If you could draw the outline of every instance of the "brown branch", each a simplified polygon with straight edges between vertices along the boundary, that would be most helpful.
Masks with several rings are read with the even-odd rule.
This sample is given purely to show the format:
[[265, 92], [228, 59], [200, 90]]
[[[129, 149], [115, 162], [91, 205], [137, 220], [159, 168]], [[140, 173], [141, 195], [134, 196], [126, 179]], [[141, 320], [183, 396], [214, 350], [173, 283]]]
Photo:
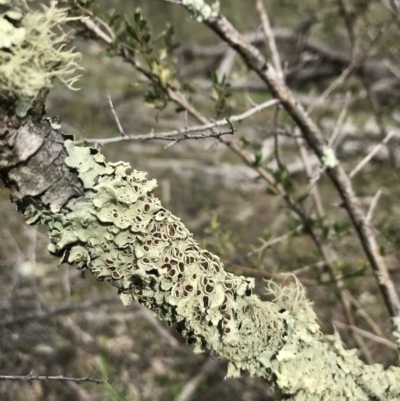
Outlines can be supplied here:
[[[366, 58], [362, 65], [354, 66], [354, 60], [352, 55], [345, 50], [335, 50], [316, 40], [308, 38], [300, 43], [303, 45], [301, 50], [312, 54], [318, 57], [319, 67], [307, 72], [302, 69], [293, 71], [286, 71], [285, 78], [287, 82], [299, 82], [309, 80], [323, 79], [341, 75], [343, 71], [353, 65], [349, 72], [358, 76], [366, 76], [370, 82], [389, 80], [397, 83], [399, 79], [393, 71], [382, 60], [374, 58]], [[199, 45], [194, 43], [180, 47], [177, 51], [178, 55], [188, 58], [199, 57], [221, 57], [226, 51], [227, 45], [223, 42], [215, 45]], [[280, 42], [297, 44], [297, 37], [296, 33], [289, 29], [280, 27], [272, 30], [277, 41]], [[264, 45], [264, 37], [260, 31], [248, 32], [242, 35], [245, 41], [252, 44], [257, 47]], [[321, 69], [321, 63], [326, 67]], [[392, 85], [388, 85], [390, 90]]]

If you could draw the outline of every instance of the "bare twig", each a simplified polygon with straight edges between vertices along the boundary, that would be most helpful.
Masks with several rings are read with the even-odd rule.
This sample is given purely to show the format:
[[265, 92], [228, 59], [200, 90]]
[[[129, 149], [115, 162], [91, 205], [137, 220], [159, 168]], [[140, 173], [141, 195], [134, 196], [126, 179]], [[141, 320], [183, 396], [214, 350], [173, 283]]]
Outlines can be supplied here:
[[[129, 135], [107, 138], [87, 138], [74, 142], [78, 144], [83, 144], [96, 143], [101, 145], [125, 141], [144, 141], [155, 140], [174, 141], [179, 142], [188, 139], [194, 139], [219, 138], [224, 135], [232, 135], [236, 130], [231, 123], [240, 122], [265, 109], [273, 106], [279, 103], [279, 100], [273, 99], [257, 105], [238, 115], [234, 115], [228, 118], [198, 126], [187, 127], [170, 131], [157, 133], [151, 132], [147, 134]], [[229, 125], [230, 129], [226, 131], [212, 131], [208, 133], [204, 131], [214, 130], [217, 126], [223, 126], [225, 125]], [[200, 134], [194, 135], [197, 132], [204, 132]]]
[[[344, 314], [349, 325], [354, 325], [355, 320], [348, 301], [345, 296], [344, 291], [344, 282], [343, 277], [338, 276], [335, 272], [334, 266], [340, 260], [329, 242], [328, 244], [327, 239], [321, 236], [317, 237], [314, 233], [312, 237], [316, 245], [320, 251], [326, 266], [328, 270], [339, 297]], [[313, 201], [317, 216], [321, 219], [325, 219], [326, 216], [322, 201], [321, 195], [317, 185], [317, 181], [321, 172], [319, 172], [318, 177], [310, 181], [310, 194]], [[296, 141], [298, 145], [304, 168], [308, 176], [311, 176], [312, 171], [307, 150], [305, 146], [303, 138], [296, 137]], [[357, 332], [353, 331], [351, 333], [355, 342], [364, 355], [369, 364], [373, 362], [371, 353], [363, 340]], [[335, 140], [334, 133], [331, 138], [332, 144]]]
[[385, 338], [385, 336], [383, 332], [380, 328], [369, 315], [359, 302], [350, 292], [346, 291], [346, 295], [349, 299], [356, 309], [356, 313], [362, 317], [364, 318], [364, 319], [375, 333], [378, 336]]
[[371, 202], [370, 207], [367, 214], [366, 219], [367, 223], [370, 223], [371, 220], [376, 207], [379, 200], [382, 194], [382, 190], [380, 188], [376, 193], [374, 197]]
[[383, 147], [391, 140], [393, 136], [397, 135], [397, 131], [391, 130], [386, 136], [380, 143], [376, 145], [368, 155], [349, 173], [349, 178], [354, 178], [355, 175], [363, 168], [368, 164], [368, 162], [372, 160], [372, 159], [380, 150]]
[[275, 39], [270, 23], [269, 19], [268, 14], [265, 8], [262, 0], [255, 0], [256, 8], [261, 20], [263, 32], [267, 41], [267, 46], [271, 54], [272, 58], [273, 65], [276, 70], [277, 74], [280, 79], [284, 79], [284, 74], [282, 68], [281, 62]]
[[109, 94], [107, 94], [108, 99], [110, 107], [111, 110], [117, 125], [119, 131], [121, 136], [124, 137], [126, 137], [126, 135], [120, 122], [118, 115], [115, 110], [113, 104], [112, 100]]
[[206, 377], [214, 372], [219, 368], [219, 361], [215, 359], [210, 358], [202, 365], [198, 373], [186, 383], [181, 392], [176, 399], [176, 401], [187, 401], [192, 398], [192, 396], [197, 390], [202, 381], [204, 381]]
[[381, 337], [374, 334], [361, 329], [357, 327], [348, 325], [338, 321], [334, 320], [333, 323], [336, 326], [349, 330], [353, 330], [360, 334], [362, 336], [370, 340], [386, 346], [390, 348], [395, 350], [398, 349], [396, 343]]
[[[380, 132], [381, 139], [384, 140], [388, 134], [386, 126], [383, 117], [383, 112], [377, 100], [375, 95], [372, 90], [371, 85], [368, 79], [362, 74], [361, 80], [365, 88], [372, 112], [374, 116], [375, 120]], [[393, 147], [387, 147], [390, 162], [392, 167], [396, 167], [396, 156]]]
[[48, 382], [46, 381], [69, 382], [73, 382], [78, 383], [87, 382], [99, 384], [105, 384], [110, 383], [109, 380], [93, 379], [90, 375], [86, 377], [79, 378], [63, 376], [64, 375], [54, 376], [38, 376], [30, 374], [25, 376], [13, 375], [0, 375], [0, 380], [21, 381], [29, 383], [33, 381], [41, 381]]
[[317, 108], [321, 106], [325, 103], [327, 98], [341, 85], [342, 85], [345, 81], [357, 67], [355, 63], [351, 63], [328, 87], [312, 104], [308, 107], [307, 112], [309, 114]]
[[256, 253], [259, 254], [263, 252], [266, 249], [276, 244], [286, 240], [295, 232], [301, 231], [303, 227], [304, 226], [300, 225], [290, 232], [278, 237], [272, 239], [268, 241], [263, 240], [265, 239], [259, 238], [259, 239], [262, 243], [262, 245], [258, 248], [247, 253], [247, 256], [251, 256], [251, 255]]
[[161, 338], [165, 340], [165, 341], [170, 347], [175, 349], [181, 346], [179, 342], [167, 329], [162, 326], [160, 322], [156, 319], [152, 312], [145, 308], [141, 306], [140, 305], [140, 309], [139, 313], [154, 329]]
[[350, 94], [349, 91], [346, 95], [346, 98], [344, 106], [341, 111], [338, 118], [334, 128], [331, 136], [329, 139], [328, 143], [328, 147], [335, 148], [337, 147], [339, 137], [343, 135], [343, 130], [342, 130], [344, 122], [348, 109], [350, 98]]

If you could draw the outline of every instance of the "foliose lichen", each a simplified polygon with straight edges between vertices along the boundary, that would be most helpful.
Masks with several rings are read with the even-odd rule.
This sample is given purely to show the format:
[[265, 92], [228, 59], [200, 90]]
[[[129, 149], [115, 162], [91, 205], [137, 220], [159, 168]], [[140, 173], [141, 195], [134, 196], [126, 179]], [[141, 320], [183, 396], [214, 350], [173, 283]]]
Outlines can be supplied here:
[[195, 345], [195, 352], [200, 352], [207, 348], [217, 355], [229, 359], [227, 376], [238, 377], [244, 372], [267, 379], [296, 401], [345, 400], [387, 400], [400, 396], [399, 368], [384, 370], [380, 365], [366, 366], [351, 351], [345, 350], [337, 334], [322, 341], [315, 315], [298, 280], [283, 288], [271, 283], [266, 287], [273, 298], [273, 302], [263, 302], [252, 292], [254, 280], [226, 272], [219, 258], [206, 250], [202, 249], [179, 219], [163, 207], [152, 193], [157, 181], [148, 179], [146, 173], [134, 170], [128, 175], [129, 163], [107, 163], [102, 155], [93, 149], [74, 146], [70, 139], [64, 145], [69, 153], [65, 163], [77, 172], [85, 187], [85, 194], [76, 200], [72, 211], [63, 214], [56, 206], [47, 210], [32, 202], [24, 212], [29, 224], [40, 222], [49, 226], [49, 251], [60, 258], [60, 262], [75, 263], [81, 270], [90, 270], [100, 280], [105, 280], [117, 287], [124, 305], [128, 305], [134, 300], [148, 307], [162, 319], [176, 326], [189, 343]]
[[61, 30], [60, 26], [70, 20], [65, 12], [56, 7], [56, 2], [52, 1], [49, 6], [42, 6], [42, 12], [29, 10], [25, 1], [11, 0], [0, 0], [0, 97], [13, 98], [18, 102], [17, 114], [22, 117], [26, 114], [29, 106], [36, 97], [40, 90], [51, 88], [53, 79], [57, 77], [71, 89], [78, 78], [75, 74], [76, 70], [80, 69], [79, 62], [80, 56], [71, 49], [66, 49], [69, 42], [69, 36]]
[[215, 1], [211, 6], [207, 4], [204, 0], [182, 0], [182, 5], [184, 5], [193, 17], [199, 22], [209, 19], [211, 17], [217, 17], [220, 9], [220, 5], [219, 1]]
[[89, 269], [100, 280], [106, 280], [118, 288], [122, 300], [126, 306], [135, 300], [147, 306], [169, 323], [177, 323], [183, 334], [198, 352], [204, 349], [205, 344], [214, 351], [220, 351], [221, 343], [226, 346], [225, 355], [235, 362], [235, 372], [243, 368], [241, 353], [248, 358], [253, 346], [255, 356], [265, 339], [265, 332], [269, 333], [272, 341], [279, 342], [281, 338], [273, 339], [272, 332], [280, 329], [281, 321], [277, 319], [278, 307], [271, 304], [271, 308], [265, 308], [258, 298], [252, 294], [254, 279], [238, 277], [224, 271], [223, 265], [218, 257], [202, 249], [179, 219], [164, 208], [151, 192], [157, 185], [155, 180], [147, 180], [146, 173], [135, 170], [130, 174], [125, 173], [130, 166], [126, 162], [106, 163], [103, 156], [93, 149], [74, 146], [73, 142], [69, 140], [64, 143], [69, 155], [66, 161], [67, 165], [76, 170], [87, 191], [86, 195], [77, 200], [71, 213], [63, 214], [54, 209], [48, 212], [32, 204], [24, 212], [30, 224], [40, 222], [48, 225], [50, 230], [49, 252], [61, 257], [61, 262], [76, 263], [82, 270]]

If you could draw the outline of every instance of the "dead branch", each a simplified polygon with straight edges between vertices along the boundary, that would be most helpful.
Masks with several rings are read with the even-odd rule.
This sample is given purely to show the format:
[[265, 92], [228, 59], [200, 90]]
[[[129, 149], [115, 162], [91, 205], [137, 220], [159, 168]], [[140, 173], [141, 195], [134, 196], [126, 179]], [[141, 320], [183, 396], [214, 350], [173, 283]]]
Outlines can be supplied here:
[[90, 376], [80, 378], [63, 376], [64, 375], [54, 376], [38, 376], [30, 374], [25, 376], [13, 375], [0, 375], [0, 380], [17, 381], [22, 381], [31, 384], [32, 381], [40, 381], [44, 382], [55, 381], [60, 383], [65, 382], [70, 382], [81, 383], [86, 382], [98, 384], [106, 384], [111, 382], [108, 380], [94, 379]]

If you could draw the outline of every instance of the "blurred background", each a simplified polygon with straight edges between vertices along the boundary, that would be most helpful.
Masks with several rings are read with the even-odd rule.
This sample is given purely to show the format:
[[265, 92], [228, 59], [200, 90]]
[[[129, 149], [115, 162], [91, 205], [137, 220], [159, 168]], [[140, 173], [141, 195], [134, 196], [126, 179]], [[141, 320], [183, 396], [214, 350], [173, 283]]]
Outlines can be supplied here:
[[[232, 140], [258, 165], [269, 171], [297, 203], [306, 217], [302, 221], [281, 195], [228, 147], [214, 139], [173, 141], [128, 141], [98, 145], [109, 161], [124, 160], [158, 180], [157, 194], [164, 206], [180, 217], [202, 246], [219, 255], [230, 273], [255, 277], [259, 296], [265, 299], [265, 278], [285, 285], [285, 272], [293, 272], [306, 287], [324, 333], [331, 334], [335, 326], [348, 348], [357, 348], [359, 357], [368, 363], [397, 364], [397, 351], [390, 332], [390, 321], [375, 280], [335, 188], [324, 175], [312, 153], [306, 149], [311, 175], [307, 173], [293, 122], [278, 107], [269, 107], [234, 125], [237, 130]], [[110, 379], [110, 384], [41, 382], [29, 383], [0, 381], [0, 400], [92, 400], [164, 400], [278, 400], [265, 383], [252, 377], [225, 380], [226, 362], [211, 355], [194, 355], [177, 333], [137, 304], [124, 309], [114, 289], [68, 265], [61, 265], [47, 253], [47, 234], [41, 227], [27, 227], [4, 189], [0, 191], [0, 375], [59, 375]], [[396, 10], [384, 1], [354, 0], [305, 0], [301, 2], [271, 0], [264, 2], [276, 39], [287, 83], [327, 138], [337, 133], [337, 154], [349, 174], [372, 151], [378, 150], [371, 159], [351, 180], [365, 210], [369, 211], [382, 255], [399, 290], [400, 209], [399, 153], [400, 23]], [[133, 66], [111, 52], [94, 34], [75, 24], [71, 28], [77, 35], [74, 45], [83, 54], [80, 91], [70, 91], [58, 82], [48, 99], [48, 116], [60, 115], [64, 132], [75, 135], [76, 140], [120, 137], [120, 132], [109, 99], [126, 134], [135, 135], [164, 132], [200, 124], [173, 102], [156, 100], [146, 79]], [[133, 20], [136, 7], [140, 7], [154, 38], [161, 34], [169, 22], [175, 30], [166, 62], [178, 89], [197, 110], [212, 121], [242, 113], [273, 98], [267, 88], [208, 28], [192, 20], [182, 7], [156, 0], [128, 1], [82, 1], [78, 4], [108, 22], [112, 10]], [[255, 2], [221, 0], [221, 11], [245, 37], [269, 57]], [[328, 266], [312, 235], [335, 253], [335, 261]], [[323, 217], [317, 213], [310, 192], [316, 186], [325, 212]], [[161, 41], [156, 41], [154, 51], [162, 51]], [[139, 53], [136, 58], [146, 65], [146, 57]]]

